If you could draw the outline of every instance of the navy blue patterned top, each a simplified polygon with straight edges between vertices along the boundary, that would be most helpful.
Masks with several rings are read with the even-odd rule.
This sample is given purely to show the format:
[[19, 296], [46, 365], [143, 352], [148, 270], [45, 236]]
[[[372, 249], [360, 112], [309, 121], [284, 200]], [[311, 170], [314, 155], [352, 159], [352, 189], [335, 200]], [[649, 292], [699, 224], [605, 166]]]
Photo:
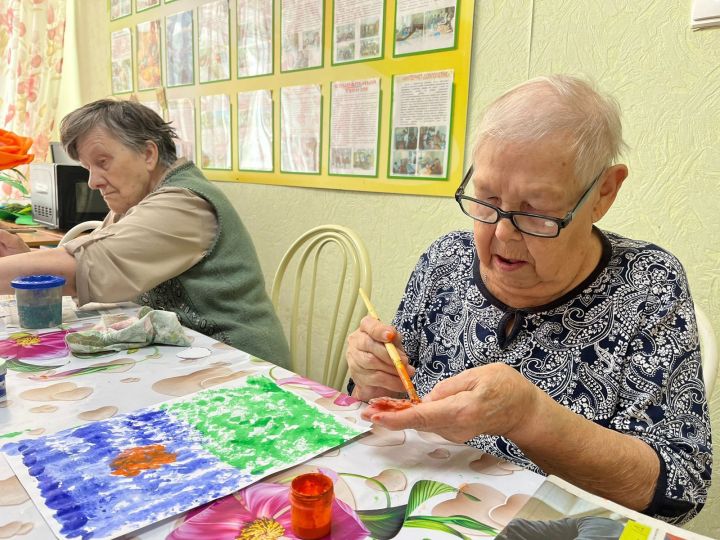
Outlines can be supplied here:
[[[712, 460], [710, 424], [703, 382], [697, 329], [692, 301], [683, 267], [673, 255], [651, 244], [596, 230], [602, 236], [603, 254], [597, 268], [583, 283], [553, 303], [529, 309], [512, 309], [495, 298], [485, 287], [479, 272], [479, 263], [471, 231], [452, 232], [435, 241], [421, 257], [410, 278], [393, 323], [403, 336], [403, 346], [416, 370], [414, 381], [420, 396], [427, 394], [438, 382], [470, 368], [496, 362], [506, 362], [564, 406], [602, 426], [642, 439], [660, 455], [661, 472], [654, 497], [646, 513], [677, 524], [692, 518], [702, 508], [710, 483]], [[467, 443], [486, 452], [543, 474], [511, 441], [501, 437], [480, 435]]]

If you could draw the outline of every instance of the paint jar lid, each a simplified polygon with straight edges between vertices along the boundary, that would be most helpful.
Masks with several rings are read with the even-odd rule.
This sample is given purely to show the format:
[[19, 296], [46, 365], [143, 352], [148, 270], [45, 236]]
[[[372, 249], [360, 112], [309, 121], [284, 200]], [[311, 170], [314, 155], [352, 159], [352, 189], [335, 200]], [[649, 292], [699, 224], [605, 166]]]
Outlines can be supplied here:
[[66, 281], [64, 277], [51, 275], [32, 275], [28, 276], [21, 276], [16, 278], [11, 281], [11, 287], [17, 289], [45, 289], [59, 287], [65, 284]]

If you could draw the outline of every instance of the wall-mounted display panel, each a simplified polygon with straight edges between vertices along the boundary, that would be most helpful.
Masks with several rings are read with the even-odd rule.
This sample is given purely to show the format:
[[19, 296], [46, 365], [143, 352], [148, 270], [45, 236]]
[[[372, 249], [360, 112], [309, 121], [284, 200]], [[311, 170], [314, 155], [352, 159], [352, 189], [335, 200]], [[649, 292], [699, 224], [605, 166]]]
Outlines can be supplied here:
[[[136, 91], [141, 102], [158, 100], [164, 120], [172, 120], [178, 134], [179, 155], [194, 157], [209, 179], [316, 188], [452, 196], [462, 176], [465, 143], [474, 3], [465, 0], [177, 0], [143, 8], [123, 17], [123, 0], [108, 1], [111, 40], [119, 41], [113, 50], [113, 92], [131, 99]], [[135, 78], [128, 83], [126, 45], [128, 32], [133, 43], [129, 60]]]

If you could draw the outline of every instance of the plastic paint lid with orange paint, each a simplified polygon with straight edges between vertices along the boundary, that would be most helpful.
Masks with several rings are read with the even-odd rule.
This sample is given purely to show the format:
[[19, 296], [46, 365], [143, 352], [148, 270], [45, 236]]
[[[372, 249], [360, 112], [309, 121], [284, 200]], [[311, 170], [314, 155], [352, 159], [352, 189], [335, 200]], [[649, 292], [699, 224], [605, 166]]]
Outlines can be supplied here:
[[334, 495], [332, 479], [321, 473], [307, 473], [297, 477], [292, 481], [290, 494], [291, 512], [291, 524], [294, 534], [299, 538], [305, 540], [313, 540], [321, 538], [329, 534], [331, 528], [332, 506]]

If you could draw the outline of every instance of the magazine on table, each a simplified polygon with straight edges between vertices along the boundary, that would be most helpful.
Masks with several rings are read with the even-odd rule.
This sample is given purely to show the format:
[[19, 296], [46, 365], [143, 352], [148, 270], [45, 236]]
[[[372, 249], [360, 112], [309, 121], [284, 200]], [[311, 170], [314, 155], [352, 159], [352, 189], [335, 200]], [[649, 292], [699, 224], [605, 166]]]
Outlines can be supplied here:
[[557, 477], [549, 476], [496, 538], [496, 540], [545, 540], [551, 538], [555, 540], [572, 540], [577, 537], [625, 540], [713, 540], [708, 537], [691, 532], [639, 513], [600, 497], [591, 494]]

